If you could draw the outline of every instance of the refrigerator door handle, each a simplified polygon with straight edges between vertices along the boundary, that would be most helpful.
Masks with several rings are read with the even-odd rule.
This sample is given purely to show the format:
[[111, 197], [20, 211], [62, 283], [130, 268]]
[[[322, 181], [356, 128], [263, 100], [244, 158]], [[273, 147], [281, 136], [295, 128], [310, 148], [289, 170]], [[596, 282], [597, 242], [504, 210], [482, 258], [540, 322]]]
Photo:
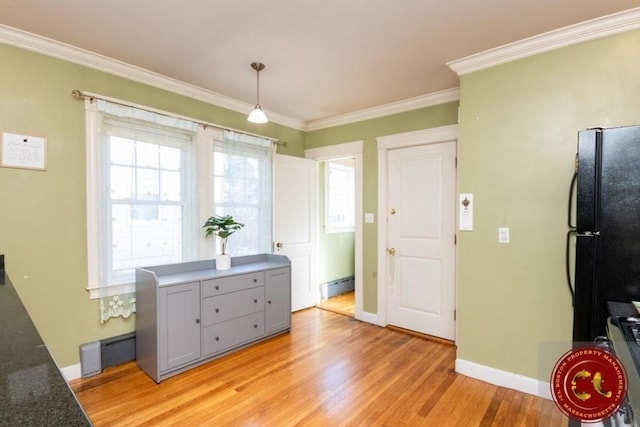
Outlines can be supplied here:
[[577, 186], [577, 179], [578, 175], [576, 170], [571, 180], [569, 195], [568, 206], [568, 227], [571, 229], [576, 229], [577, 225], [572, 224], [573, 201], [574, 199], [574, 192]]
[[572, 306], [576, 305], [575, 304], [575, 299], [574, 286], [572, 283], [571, 277], [570, 254], [571, 253], [570, 248], [571, 236], [577, 234], [575, 230], [570, 230], [567, 232], [566, 239], [566, 271], [567, 284], [571, 295]]
[[566, 253], [565, 258], [566, 276], [568, 288], [571, 295], [572, 306], [574, 306], [575, 302], [574, 286], [571, 279], [571, 264], [570, 256], [571, 252], [570, 247], [571, 239], [572, 235], [577, 235], [577, 226], [572, 223], [574, 192], [577, 186], [577, 160], [578, 156], [576, 154], [576, 170], [571, 180], [570, 185], [568, 204], [568, 224], [569, 230], [566, 237]]

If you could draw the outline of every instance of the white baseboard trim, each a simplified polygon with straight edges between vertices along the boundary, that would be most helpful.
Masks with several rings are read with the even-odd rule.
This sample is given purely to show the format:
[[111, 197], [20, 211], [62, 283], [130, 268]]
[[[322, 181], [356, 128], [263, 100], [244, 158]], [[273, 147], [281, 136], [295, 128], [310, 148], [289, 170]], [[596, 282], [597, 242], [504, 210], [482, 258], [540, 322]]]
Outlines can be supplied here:
[[359, 312], [355, 313], [355, 319], [369, 323], [375, 324], [378, 325], [378, 321], [377, 316], [375, 313], [371, 313], [362, 311], [363, 312]]
[[78, 364], [72, 365], [65, 367], [60, 368], [60, 370], [62, 374], [66, 381], [70, 381], [76, 379], [81, 378], [81, 366], [79, 362]]
[[541, 397], [547, 399], [551, 400], [550, 383], [541, 381], [517, 374], [501, 370], [461, 359], [456, 359], [455, 364], [455, 371], [460, 374], [484, 381], [485, 382], [504, 387]]

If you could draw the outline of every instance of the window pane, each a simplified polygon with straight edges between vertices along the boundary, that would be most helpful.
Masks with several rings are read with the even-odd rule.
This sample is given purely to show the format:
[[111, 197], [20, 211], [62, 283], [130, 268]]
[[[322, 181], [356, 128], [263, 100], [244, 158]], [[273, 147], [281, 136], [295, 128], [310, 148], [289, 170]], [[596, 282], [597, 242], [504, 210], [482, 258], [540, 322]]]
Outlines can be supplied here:
[[110, 147], [110, 158], [112, 164], [127, 165], [133, 165], [134, 154], [134, 142], [131, 140], [113, 136], [109, 137]]
[[137, 169], [136, 186], [137, 192], [136, 197], [140, 200], [159, 200], [159, 190], [160, 186], [159, 179], [159, 175], [157, 170], [143, 169]]
[[112, 205], [112, 222], [111, 245], [110, 245], [112, 264], [112, 269], [117, 271], [133, 267], [131, 261], [132, 255], [132, 237], [130, 232], [131, 228], [131, 209], [130, 205]]
[[180, 169], [181, 153], [179, 149], [171, 147], [161, 146], [160, 149], [160, 167], [161, 169], [177, 171]]
[[159, 160], [158, 145], [146, 143], [138, 141], [136, 144], [136, 163], [140, 168], [140, 166], [153, 167], [157, 168], [159, 165]]
[[110, 197], [113, 199], [132, 199], [133, 177], [133, 170], [131, 167], [121, 166], [110, 166]]
[[180, 184], [181, 186], [181, 177], [179, 172], [167, 171], [160, 171], [161, 179], [161, 187], [162, 191], [161, 198], [162, 200], [173, 201], [180, 201], [181, 193]]
[[352, 229], [355, 225], [355, 180], [354, 167], [346, 164], [329, 162], [326, 166], [327, 170], [325, 186], [325, 225], [329, 231], [343, 231]]

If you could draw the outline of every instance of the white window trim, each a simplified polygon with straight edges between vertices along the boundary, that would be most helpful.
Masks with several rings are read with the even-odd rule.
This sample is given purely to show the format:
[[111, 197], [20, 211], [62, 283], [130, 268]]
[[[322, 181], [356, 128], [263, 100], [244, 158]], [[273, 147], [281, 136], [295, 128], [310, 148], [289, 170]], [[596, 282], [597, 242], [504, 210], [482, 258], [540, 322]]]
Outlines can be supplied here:
[[[98, 194], [96, 186], [97, 178], [97, 171], [95, 165], [97, 165], [97, 145], [95, 132], [97, 117], [97, 104], [89, 99], [85, 99], [86, 146], [86, 157], [87, 225], [88, 286], [87, 289], [90, 294], [90, 299], [100, 299], [101, 289], [99, 285], [99, 258], [98, 241], [99, 237], [98, 224]], [[112, 295], [133, 292], [132, 285], [121, 285], [105, 288], [107, 293], [116, 292]]]

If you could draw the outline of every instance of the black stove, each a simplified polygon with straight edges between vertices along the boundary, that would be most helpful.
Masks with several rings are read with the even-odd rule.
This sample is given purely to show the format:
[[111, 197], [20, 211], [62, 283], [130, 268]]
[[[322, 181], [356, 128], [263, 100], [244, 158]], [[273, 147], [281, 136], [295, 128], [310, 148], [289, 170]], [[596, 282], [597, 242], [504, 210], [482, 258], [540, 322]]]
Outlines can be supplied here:
[[607, 327], [607, 336], [611, 349], [623, 365], [627, 378], [627, 404], [623, 409], [626, 413], [625, 421], [629, 423], [624, 425], [640, 426], [640, 315], [632, 303], [608, 302], [608, 307], [610, 316]]

